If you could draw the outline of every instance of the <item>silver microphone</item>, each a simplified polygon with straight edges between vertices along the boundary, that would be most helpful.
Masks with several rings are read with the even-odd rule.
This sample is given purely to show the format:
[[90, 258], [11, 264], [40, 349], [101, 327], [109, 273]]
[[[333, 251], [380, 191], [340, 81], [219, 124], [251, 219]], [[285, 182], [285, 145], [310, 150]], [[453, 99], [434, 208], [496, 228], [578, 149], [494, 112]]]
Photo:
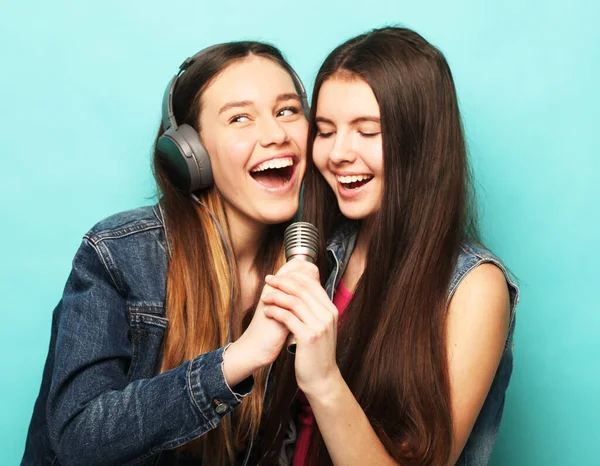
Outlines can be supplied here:
[[[288, 262], [293, 259], [298, 259], [307, 261], [312, 263], [316, 263], [319, 241], [319, 234], [317, 228], [313, 225], [307, 222], [295, 222], [288, 226], [284, 233], [284, 237], [285, 257]], [[286, 344], [288, 352], [295, 355], [296, 347], [295, 339], [291, 333], [288, 337]]]

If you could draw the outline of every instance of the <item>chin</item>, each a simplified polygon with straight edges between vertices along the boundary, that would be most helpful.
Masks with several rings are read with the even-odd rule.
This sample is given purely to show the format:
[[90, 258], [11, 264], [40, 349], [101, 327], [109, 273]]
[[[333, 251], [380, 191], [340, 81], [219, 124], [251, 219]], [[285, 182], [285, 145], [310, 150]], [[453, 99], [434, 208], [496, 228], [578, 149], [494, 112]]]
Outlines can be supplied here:
[[294, 211], [294, 214], [292, 214], [288, 216], [282, 217], [284, 216], [276, 217], [271, 217], [263, 218], [261, 222], [265, 225], [273, 225], [282, 224], [290, 221], [293, 217], [295, 213]]
[[283, 205], [279, 205], [279, 203], [274, 203], [269, 206], [268, 209], [261, 213], [262, 222], [265, 224], [270, 225], [278, 224], [287, 222], [293, 218], [297, 211], [299, 207], [297, 202], [296, 202]]
[[361, 220], [369, 217], [376, 213], [376, 209], [358, 208], [353, 206], [341, 205], [340, 208], [341, 213], [347, 218], [353, 220]]
[[366, 216], [359, 214], [361, 213], [356, 213], [352, 211], [347, 212], [345, 211], [341, 211], [344, 217], [345, 217], [351, 220], [361, 220], [366, 217]]

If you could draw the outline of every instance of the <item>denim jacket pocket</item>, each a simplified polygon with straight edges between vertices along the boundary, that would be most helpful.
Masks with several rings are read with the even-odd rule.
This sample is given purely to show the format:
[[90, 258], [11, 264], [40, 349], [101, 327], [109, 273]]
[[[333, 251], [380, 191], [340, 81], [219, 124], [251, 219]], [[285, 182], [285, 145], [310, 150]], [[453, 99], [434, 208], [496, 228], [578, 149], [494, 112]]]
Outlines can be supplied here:
[[168, 319], [164, 317], [164, 308], [162, 303], [133, 303], [129, 302], [127, 305], [127, 310], [130, 327], [130, 336], [132, 348], [132, 359], [128, 375], [130, 381], [145, 378], [149, 378], [159, 373], [162, 357], [161, 353], [162, 347], [162, 343], [168, 324]]

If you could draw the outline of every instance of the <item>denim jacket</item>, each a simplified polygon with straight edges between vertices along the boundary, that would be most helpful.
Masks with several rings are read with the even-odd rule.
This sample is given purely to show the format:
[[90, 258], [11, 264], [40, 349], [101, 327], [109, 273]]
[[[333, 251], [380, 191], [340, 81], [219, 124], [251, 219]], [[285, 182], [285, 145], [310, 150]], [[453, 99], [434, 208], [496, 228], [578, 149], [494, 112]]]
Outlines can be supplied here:
[[160, 206], [141, 208], [113, 216], [97, 224], [86, 234], [73, 262], [73, 266], [62, 297], [53, 314], [50, 345], [41, 386], [30, 425], [22, 465], [141, 465], [180, 464], [173, 449], [212, 430], [229, 412], [236, 408], [252, 388], [252, 377], [232, 389], [226, 383], [222, 368], [224, 348], [203, 354], [159, 375], [161, 360], [161, 345], [168, 321], [165, 316], [165, 302], [168, 247]]
[[[519, 300], [519, 289], [502, 262], [489, 251], [481, 246], [471, 241], [465, 241], [460, 248], [458, 259], [453, 272], [447, 295], [448, 304], [461, 281], [469, 272], [479, 265], [485, 263], [491, 263], [497, 266], [503, 272], [508, 285], [510, 301], [510, 319], [509, 330], [503, 354], [490, 389], [466, 444], [455, 466], [476, 466], [487, 465], [490, 460], [492, 451], [498, 432], [504, 404], [505, 394], [511, 375], [513, 363], [513, 349], [512, 344], [515, 321], [515, 308]], [[339, 228], [327, 245], [327, 252], [331, 267], [331, 271], [325, 287], [331, 300], [347, 265], [355, 245], [358, 231], [355, 223], [349, 222]]]

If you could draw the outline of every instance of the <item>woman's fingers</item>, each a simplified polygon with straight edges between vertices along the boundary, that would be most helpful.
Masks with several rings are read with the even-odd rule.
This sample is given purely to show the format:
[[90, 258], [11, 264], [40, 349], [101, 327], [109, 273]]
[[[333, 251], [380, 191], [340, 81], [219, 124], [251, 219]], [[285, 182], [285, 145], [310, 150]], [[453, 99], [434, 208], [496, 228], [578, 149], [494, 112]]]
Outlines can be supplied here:
[[278, 276], [268, 275], [265, 279], [267, 284], [289, 295], [297, 298], [304, 302], [311, 311], [321, 320], [325, 319], [328, 323], [330, 319], [329, 313], [337, 321], [338, 315], [338, 311], [329, 298], [325, 291], [318, 282], [299, 274], [288, 274], [290, 275]]
[[307, 326], [297, 318], [292, 312], [274, 305], [265, 306], [264, 314], [268, 317], [286, 326], [290, 332], [295, 336], [297, 341], [305, 335]]
[[[331, 330], [324, 324], [315, 320], [313, 325], [308, 325], [300, 320], [293, 312], [275, 305], [270, 305], [265, 308], [265, 315], [285, 325], [294, 336], [297, 342], [303, 346], [312, 344], [328, 340], [323, 340]], [[336, 342], [336, 334], [334, 328], [331, 341]]]
[[295, 273], [301, 274], [309, 277], [319, 282], [320, 280], [319, 270], [317, 266], [310, 262], [297, 259], [292, 259], [281, 267], [278, 271], [276, 275], [281, 276], [290, 274]]
[[267, 308], [276, 307], [292, 314], [298, 319], [303, 328], [303, 333], [305, 340], [302, 340], [300, 336], [296, 335], [297, 341], [302, 342], [313, 343], [326, 336], [331, 333], [333, 341], [336, 341], [337, 327], [337, 323], [333, 314], [327, 311], [315, 312], [310, 310], [303, 301], [296, 297], [287, 294], [280, 290], [276, 290], [264, 297], [263, 302]]
[[295, 296], [289, 295], [279, 290], [275, 290], [265, 296], [262, 300], [265, 305], [273, 305], [292, 312], [301, 322], [308, 326], [312, 327], [327, 324], [312, 311], [308, 307], [302, 300]]

